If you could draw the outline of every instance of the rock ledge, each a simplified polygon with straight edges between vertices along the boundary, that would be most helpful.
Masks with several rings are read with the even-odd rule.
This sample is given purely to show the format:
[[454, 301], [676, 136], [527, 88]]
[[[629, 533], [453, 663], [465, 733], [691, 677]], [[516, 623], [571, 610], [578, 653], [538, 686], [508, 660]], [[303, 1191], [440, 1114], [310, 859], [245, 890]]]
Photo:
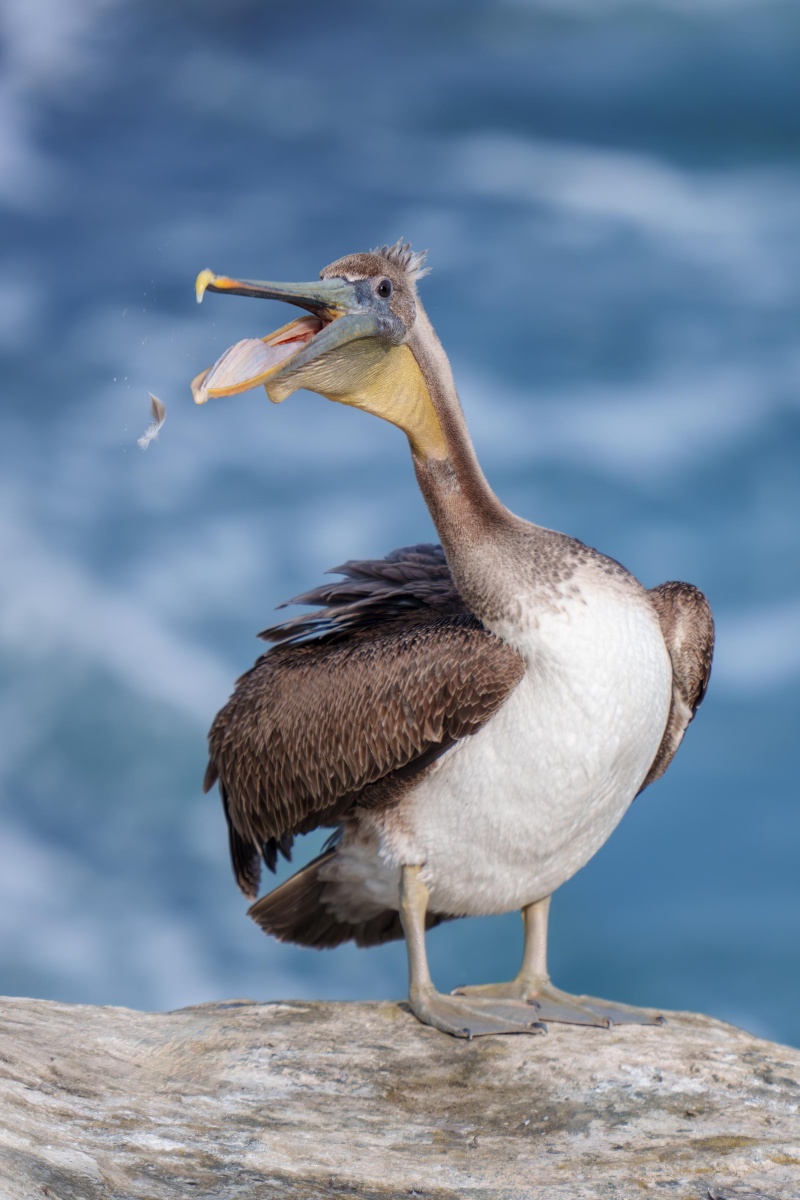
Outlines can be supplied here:
[[796, 1200], [800, 1197], [800, 1054], [702, 1016], [672, 1014], [666, 1027], [622, 1027], [600, 1030], [551, 1025], [548, 1037], [493, 1037], [464, 1043], [422, 1027], [399, 1004], [261, 1003], [235, 1000], [161, 1015], [12, 998], [0, 1002], [0, 1197], [4, 1200], [174, 1200], [192, 1197], [280, 1200], [327, 1197], [379, 1200], [407, 1196], [438, 1200], [464, 1197], [509, 1200], [658, 1197]]

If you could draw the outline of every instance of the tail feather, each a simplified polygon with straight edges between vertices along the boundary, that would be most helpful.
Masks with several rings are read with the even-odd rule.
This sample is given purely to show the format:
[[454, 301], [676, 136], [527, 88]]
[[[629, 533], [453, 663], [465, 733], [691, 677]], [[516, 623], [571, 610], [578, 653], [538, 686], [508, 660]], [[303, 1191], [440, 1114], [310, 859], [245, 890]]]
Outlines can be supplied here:
[[[248, 913], [263, 931], [283, 941], [319, 949], [332, 948], [351, 940], [361, 947], [368, 947], [403, 938], [403, 931], [399, 913], [392, 909], [384, 909], [369, 919], [351, 923], [334, 915], [323, 903], [323, 893], [328, 884], [320, 875], [320, 869], [337, 851], [335, 847], [323, 853], [281, 885], [252, 905]], [[428, 913], [426, 927], [431, 928], [447, 918], [440, 914]]]

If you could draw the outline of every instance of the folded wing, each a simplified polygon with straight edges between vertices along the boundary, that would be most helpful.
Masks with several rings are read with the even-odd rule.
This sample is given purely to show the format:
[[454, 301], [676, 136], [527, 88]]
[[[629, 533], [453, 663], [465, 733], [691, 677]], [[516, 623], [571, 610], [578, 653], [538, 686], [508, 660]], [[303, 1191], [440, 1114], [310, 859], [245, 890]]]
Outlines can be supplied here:
[[710, 678], [714, 645], [714, 624], [710, 607], [703, 593], [691, 584], [671, 581], [653, 588], [648, 593], [658, 615], [673, 667], [672, 701], [666, 728], [660, 748], [640, 791], [665, 773], [680, 745], [686, 731], [705, 695]]
[[417, 546], [395, 551], [385, 559], [349, 563], [336, 570], [346, 578], [298, 598], [295, 603], [325, 604], [325, 608], [267, 630], [262, 636], [276, 643], [237, 683], [234, 694], [215, 720], [209, 735], [210, 759], [205, 781], [206, 791], [218, 780], [228, 821], [232, 858], [237, 881], [247, 896], [257, 895], [261, 858], [274, 869], [279, 849], [288, 854], [292, 835], [339, 822], [356, 805], [387, 805], [446, 749], [482, 727], [519, 683], [525, 666], [516, 651], [487, 631], [462, 603], [439, 546]]

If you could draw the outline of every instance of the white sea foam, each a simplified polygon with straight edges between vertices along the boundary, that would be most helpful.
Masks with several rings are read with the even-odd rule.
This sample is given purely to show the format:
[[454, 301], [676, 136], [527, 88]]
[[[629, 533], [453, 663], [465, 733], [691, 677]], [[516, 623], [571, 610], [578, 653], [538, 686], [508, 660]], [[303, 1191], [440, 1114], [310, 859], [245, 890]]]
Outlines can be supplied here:
[[17, 659], [28, 656], [39, 661], [48, 657], [65, 665], [72, 659], [106, 669], [145, 699], [158, 700], [198, 720], [205, 720], [230, 689], [232, 670], [202, 646], [193, 644], [163, 623], [152, 609], [104, 585], [95, 574], [53, 546], [44, 543], [19, 510], [13, 515], [7, 493], [4, 506], [6, 515], [0, 527], [0, 558], [15, 565], [13, 571], [4, 572], [0, 589], [0, 640]]
[[444, 169], [473, 194], [542, 206], [569, 217], [574, 226], [570, 234], [577, 241], [582, 227], [604, 237], [622, 228], [633, 232], [727, 281], [745, 289], [750, 302], [769, 301], [788, 291], [797, 295], [797, 257], [789, 231], [797, 231], [800, 175], [794, 171], [749, 168], [725, 169], [680, 167], [663, 158], [627, 150], [500, 134], [481, 134], [455, 139]]
[[578, 383], [557, 392], [532, 382], [527, 392], [509, 385], [501, 388], [477, 369], [464, 371], [467, 382], [462, 391], [476, 443], [485, 448], [498, 466], [553, 460], [638, 483], [677, 476], [702, 464], [711, 464], [741, 447], [776, 416], [798, 408], [793, 386], [800, 375], [800, 361], [792, 354], [761, 362], [737, 361], [733, 352], [728, 362], [710, 367], [685, 367], [681, 372], [668, 365], [655, 365], [651, 374], [630, 381], [601, 384]]
[[[402, 986], [402, 967], [385, 954], [380, 965], [352, 948], [333, 963], [326, 983], [321, 986], [308, 975], [308, 958], [302, 951], [267, 941], [256, 927], [244, 919], [233, 887], [208, 897], [209, 910], [213, 905], [213, 929], [200, 899], [191, 915], [166, 907], [160, 892], [140, 877], [94, 866], [86, 857], [51, 843], [7, 817], [0, 817], [0, 943], [3, 947], [4, 991], [10, 978], [44, 980], [52, 995], [94, 1003], [121, 1003], [147, 1009], [170, 1009], [236, 995], [264, 999], [320, 996], [349, 998], [355, 985], [363, 996], [387, 996]], [[219, 962], [218, 939], [223, 938], [227, 947], [225, 964]]]

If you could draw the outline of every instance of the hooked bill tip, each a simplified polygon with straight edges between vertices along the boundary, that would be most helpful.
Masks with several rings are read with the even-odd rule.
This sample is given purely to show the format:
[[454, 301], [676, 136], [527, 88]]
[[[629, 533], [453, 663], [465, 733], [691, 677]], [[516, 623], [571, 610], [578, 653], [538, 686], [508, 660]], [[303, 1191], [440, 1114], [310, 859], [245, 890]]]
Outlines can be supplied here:
[[216, 278], [215, 273], [208, 269], [204, 269], [197, 276], [195, 287], [197, 303], [201, 303], [205, 292], [207, 288]]

